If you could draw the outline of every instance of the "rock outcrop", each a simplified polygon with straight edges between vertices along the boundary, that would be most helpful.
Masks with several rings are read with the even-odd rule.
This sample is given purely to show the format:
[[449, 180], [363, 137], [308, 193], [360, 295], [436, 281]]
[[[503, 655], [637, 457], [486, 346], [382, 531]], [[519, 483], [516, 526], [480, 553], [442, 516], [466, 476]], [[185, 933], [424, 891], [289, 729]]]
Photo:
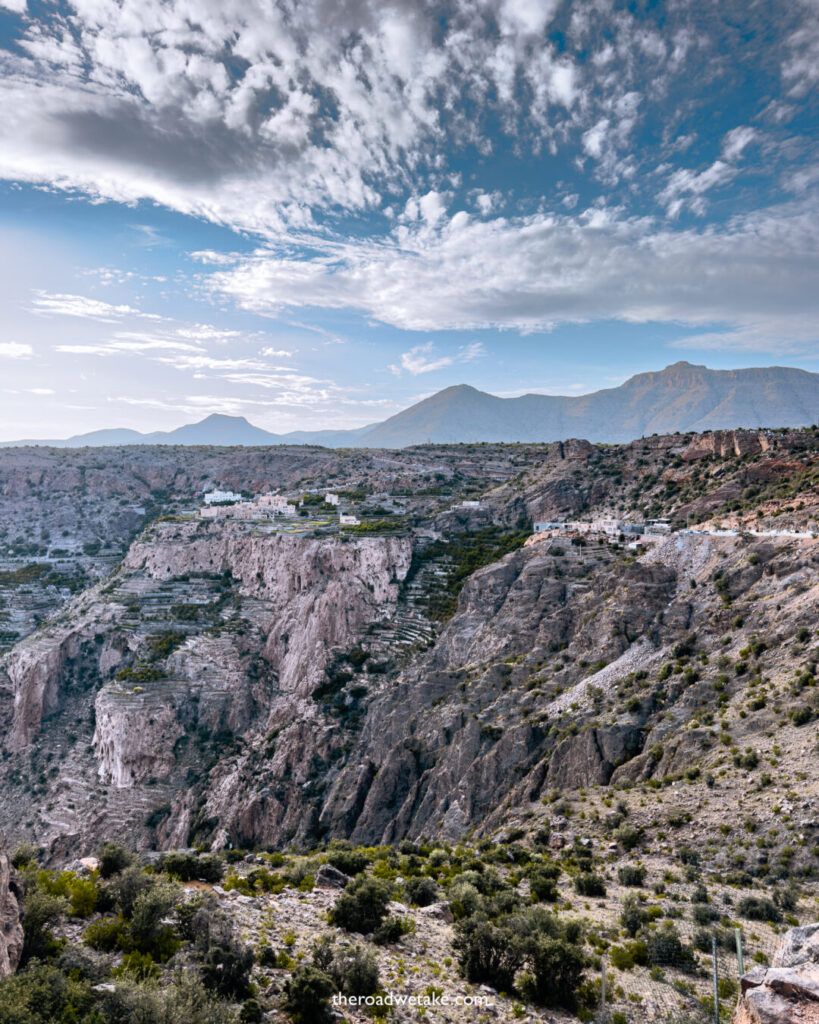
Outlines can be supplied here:
[[0, 979], [15, 972], [19, 962], [23, 947], [22, 909], [19, 891], [13, 879], [13, 874], [8, 857], [4, 852], [0, 851]]
[[809, 925], [792, 929], [785, 934], [771, 966], [766, 969], [758, 966], [743, 976], [741, 983], [742, 992], [738, 1006], [733, 1018], [733, 1024], [790, 1024], [797, 1021], [801, 1024], [819, 1024], [819, 922]]

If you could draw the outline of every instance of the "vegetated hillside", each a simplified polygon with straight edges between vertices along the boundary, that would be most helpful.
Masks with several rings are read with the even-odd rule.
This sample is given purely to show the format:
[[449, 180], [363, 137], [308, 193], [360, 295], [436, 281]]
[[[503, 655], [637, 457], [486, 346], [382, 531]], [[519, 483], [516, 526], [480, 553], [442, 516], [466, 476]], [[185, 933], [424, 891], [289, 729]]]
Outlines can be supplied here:
[[[495, 989], [499, 1019], [576, 1019], [597, 1012], [600, 955], [608, 956], [610, 1009], [632, 1022], [699, 1013], [710, 989], [706, 953], [716, 935], [726, 961], [735, 923], [745, 931], [747, 962], [771, 956], [778, 926], [817, 918], [819, 780], [817, 776], [819, 540], [811, 535], [818, 503], [816, 433], [669, 436], [611, 448], [574, 441], [522, 462], [517, 476], [488, 491], [480, 509], [439, 507], [415, 514], [400, 535], [276, 537], [228, 523], [157, 522], [138, 539], [111, 580], [70, 601], [58, 617], [4, 657], [0, 701], [5, 753], [0, 769], [0, 820], [11, 845], [33, 841], [56, 866], [114, 836], [144, 851], [196, 845], [219, 854], [218, 866], [176, 867], [195, 876], [230, 870], [228, 892], [209, 895], [197, 928], [173, 904], [201, 893], [155, 895], [157, 926], [146, 933], [118, 882], [91, 881], [104, 919], [86, 938], [77, 997], [101, 1002], [90, 986], [121, 967], [126, 979], [187, 965], [207, 989], [226, 955], [245, 979], [243, 943], [255, 947], [254, 985], [216, 995], [298, 1015], [307, 989], [322, 1003], [333, 987], [374, 985], [372, 964], [348, 982], [338, 941], [351, 937], [374, 958], [382, 985], [401, 991]], [[708, 523], [739, 515], [761, 531], [784, 525], [801, 536], [674, 534], [640, 551], [603, 538], [523, 539], [520, 519], [617, 513]], [[28, 894], [62, 885], [71, 908], [52, 907], [55, 928], [76, 940], [86, 928], [76, 881], [41, 878], [23, 868]], [[312, 889], [326, 860], [375, 881], [351, 885], [329, 927], [322, 916], [337, 900], [327, 888]], [[728, 1011], [736, 990], [736, 967], [725, 970], [720, 997]], [[143, 998], [138, 988], [118, 983], [118, 1000]], [[454, 452], [452, 460], [480, 458], [480, 446]], [[19, 984], [44, 984], [34, 965]], [[337, 949], [313, 947], [328, 930]], [[427, 913], [419, 906], [430, 899], [450, 906]], [[173, 986], [160, 998], [183, 999]], [[396, 897], [413, 908], [386, 907]]]

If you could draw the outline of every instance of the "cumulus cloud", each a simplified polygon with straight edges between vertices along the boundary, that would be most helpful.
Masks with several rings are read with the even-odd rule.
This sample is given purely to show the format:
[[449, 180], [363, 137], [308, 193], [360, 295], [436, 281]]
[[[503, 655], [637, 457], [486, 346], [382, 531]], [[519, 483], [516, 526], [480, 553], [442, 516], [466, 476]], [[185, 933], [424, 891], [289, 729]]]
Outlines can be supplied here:
[[[476, 5], [447, 0], [365, 3], [359, 0], [249, 2], [238, 0], [175, 0], [153, 5], [140, 0], [77, 0], [39, 9], [36, 18], [22, 19], [15, 47], [0, 51], [0, 176], [127, 203], [146, 198], [182, 212], [273, 237], [290, 230], [322, 230], [321, 213], [363, 213], [417, 196], [417, 213], [433, 225], [444, 215], [446, 184], [459, 180], [448, 152], [483, 157], [510, 144], [519, 156], [560, 151], [606, 163], [594, 170], [604, 181], [633, 180], [640, 157], [621, 154], [647, 105], [657, 113], [674, 90], [709, 89], [710, 60], [745, 9], [741, 3], [726, 3], [724, 17], [711, 20], [712, 39], [704, 36], [692, 5], [678, 4], [664, 14], [662, 25], [603, 3], [570, 6], [563, 0], [494, 0]], [[809, 75], [815, 38], [807, 0], [775, 25], [783, 38], [782, 77], [794, 87]], [[149, 225], [136, 226], [147, 245], [164, 244], [166, 238]], [[6, 6], [23, 11], [23, 0], [5, 0]]]

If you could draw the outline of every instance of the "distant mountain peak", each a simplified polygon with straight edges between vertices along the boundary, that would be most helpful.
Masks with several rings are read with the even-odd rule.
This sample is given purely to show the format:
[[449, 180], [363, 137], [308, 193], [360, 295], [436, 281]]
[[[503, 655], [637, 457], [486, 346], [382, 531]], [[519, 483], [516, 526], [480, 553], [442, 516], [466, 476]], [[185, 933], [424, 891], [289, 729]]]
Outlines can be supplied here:
[[129, 430], [100, 430], [63, 441], [27, 441], [15, 443], [79, 447], [87, 445], [164, 444], [227, 446], [261, 446], [273, 444], [316, 444], [335, 447], [400, 448], [422, 443], [549, 442], [581, 437], [592, 442], [625, 442], [645, 435], [718, 429], [808, 426], [819, 419], [819, 374], [787, 367], [716, 370], [681, 359], [663, 369], [634, 375], [621, 385], [582, 395], [568, 396], [529, 393], [516, 398], [502, 398], [466, 384], [453, 385], [431, 395], [382, 422], [353, 430], [301, 431], [280, 436], [252, 425], [245, 417], [213, 412], [202, 420], [171, 431], [142, 434]]

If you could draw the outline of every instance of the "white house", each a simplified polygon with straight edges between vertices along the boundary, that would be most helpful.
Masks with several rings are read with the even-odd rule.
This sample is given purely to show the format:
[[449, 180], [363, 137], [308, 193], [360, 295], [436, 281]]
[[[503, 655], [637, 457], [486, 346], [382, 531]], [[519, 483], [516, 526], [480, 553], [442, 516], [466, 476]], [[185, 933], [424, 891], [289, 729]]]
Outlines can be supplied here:
[[356, 516], [349, 514], [339, 513], [339, 524], [343, 526], [355, 526], [360, 525], [360, 520]]
[[325, 503], [336, 507], [339, 505], [340, 497], [337, 493], [331, 492], [327, 492], [325, 496]]
[[206, 504], [223, 503], [230, 503], [242, 501], [242, 494], [231, 491], [213, 490], [204, 494], [204, 500]]

